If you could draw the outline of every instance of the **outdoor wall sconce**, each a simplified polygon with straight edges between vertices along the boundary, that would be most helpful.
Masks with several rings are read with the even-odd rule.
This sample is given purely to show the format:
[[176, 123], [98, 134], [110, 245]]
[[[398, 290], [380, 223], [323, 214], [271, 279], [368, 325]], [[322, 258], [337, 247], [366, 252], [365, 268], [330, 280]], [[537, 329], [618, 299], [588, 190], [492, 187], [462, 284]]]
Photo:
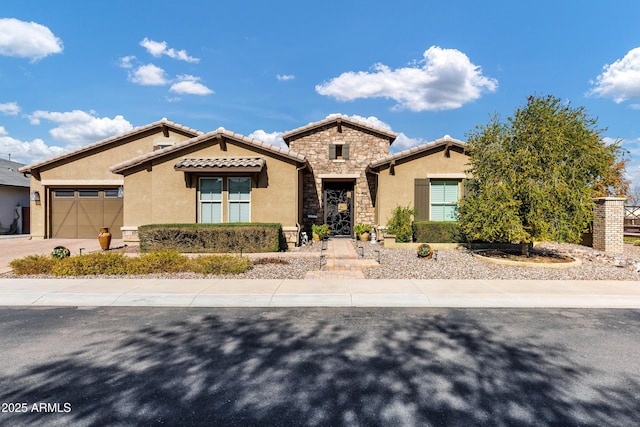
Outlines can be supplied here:
[[40, 205], [41, 199], [39, 191], [32, 191], [31, 194], [31, 201], [34, 201], [36, 205]]
[[124, 188], [125, 187], [121, 186], [118, 188], [117, 197], [119, 198], [123, 198], [124, 194]]

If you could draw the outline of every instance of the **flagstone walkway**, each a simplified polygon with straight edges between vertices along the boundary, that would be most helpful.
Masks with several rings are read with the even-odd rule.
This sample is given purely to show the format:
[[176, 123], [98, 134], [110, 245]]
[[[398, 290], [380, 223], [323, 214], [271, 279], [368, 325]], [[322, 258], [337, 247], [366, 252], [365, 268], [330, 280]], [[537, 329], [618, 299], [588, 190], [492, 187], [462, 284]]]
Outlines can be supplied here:
[[374, 267], [378, 265], [377, 260], [361, 258], [356, 251], [350, 239], [337, 239], [333, 238], [322, 243], [326, 249], [322, 250], [322, 256], [323, 260], [321, 270], [315, 271], [310, 271], [305, 275], [305, 279], [316, 280], [320, 279], [331, 280], [365, 279], [362, 269], [364, 267]]

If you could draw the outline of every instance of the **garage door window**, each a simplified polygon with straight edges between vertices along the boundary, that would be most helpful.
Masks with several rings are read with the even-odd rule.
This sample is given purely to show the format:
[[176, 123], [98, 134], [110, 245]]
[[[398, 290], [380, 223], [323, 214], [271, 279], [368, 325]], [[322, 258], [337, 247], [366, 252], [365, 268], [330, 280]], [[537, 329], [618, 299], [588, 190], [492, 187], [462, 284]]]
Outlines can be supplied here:
[[79, 190], [78, 192], [78, 196], [81, 198], [98, 198], [99, 196], [99, 191], [97, 190]]
[[74, 190], [55, 190], [54, 193], [54, 197], [59, 198], [73, 198], [75, 197], [75, 193]]
[[105, 189], [104, 192], [104, 197], [107, 198], [118, 198], [118, 189]]

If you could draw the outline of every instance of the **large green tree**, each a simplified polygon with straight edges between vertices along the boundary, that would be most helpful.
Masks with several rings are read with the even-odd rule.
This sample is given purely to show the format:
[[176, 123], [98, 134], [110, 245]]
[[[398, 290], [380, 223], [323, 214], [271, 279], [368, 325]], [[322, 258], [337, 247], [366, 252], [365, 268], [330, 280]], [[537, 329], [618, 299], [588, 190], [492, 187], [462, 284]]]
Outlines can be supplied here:
[[504, 122], [496, 115], [485, 125], [479, 126], [469, 134], [467, 148], [471, 167], [469, 171], [472, 177], [465, 183], [466, 195], [459, 205], [459, 219], [467, 238], [492, 242], [522, 242], [524, 248], [532, 241], [548, 240], [566, 242], [578, 242], [592, 220], [593, 196], [625, 195], [629, 184], [624, 180], [625, 161], [619, 143], [605, 144], [596, 120], [588, 115], [583, 107], [576, 108], [552, 96], [531, 96], [523, 106]]

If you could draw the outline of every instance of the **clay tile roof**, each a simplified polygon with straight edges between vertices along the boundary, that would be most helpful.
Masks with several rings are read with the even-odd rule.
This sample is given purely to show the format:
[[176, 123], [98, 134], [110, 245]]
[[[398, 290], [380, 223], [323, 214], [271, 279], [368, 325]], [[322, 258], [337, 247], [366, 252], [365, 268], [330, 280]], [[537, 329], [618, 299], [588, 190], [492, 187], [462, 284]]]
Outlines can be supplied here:
[[465, 148], [467, 142], [452, 138], [447, 135], [447, 136], [404, 150], [374, 161], [369, 164], [369, 168], [375, 169], [376, 168], [384, 165], [396, 160], [400, 160], [413, 155], [425, 152], [437, 147], [450, 144], [458, 147]]
[[245, 157], [241, 158], [188, 158], [180, 160], [174, 167], [175, 170], [194, 171], [199, 171], [214, 170], [218, 171], [225, 170], [253, 170], [258, 171], [262, 169], [266, 162], [264, 158], [256, 157]]
[[187, 147], [207, 141], [212, 139], [224, 137], [237, 142], [251, 148], [255, 148], [269, 152], [279, 156], [284, 157], [297, 162], [306, 164], [306, 157], [292, 150], [282, 149], [262, 141], [247, 137], [237, 133], [226, 130], [223, 128], [218, 128], [217, 130], [209, 132], [166, 148], [142, 155], [109, 167], [110, 171], [114, 173], [120, 173], [127, 169], [144, 163], [151, 160], [177, 152]]
[[282, 136], [284, 140], [288, 143], [290, 139], [298, 135], [332, 123], [347, 123], [354, 126], [377, 133], [381, 136], [388, 138], [392, 141], [396, 139], [397, 134], [389, 130], [378, 127], [362, 121], [356, 120], [345, 115], [338, 114], [336, 115], [332, 115], [320, 121], [310, 123], [304, 126], [285, 132]]
[[28, 165], [20, 168], [20, 172], [25, 172], [30, 173], [32, 169], [36, 169], [51, 163], [71, 157], [114, 142], [122, 139], [142, 133], [151, 129], [158, 128], [165, 126], [169, 127], [186, 134], [195, 136], [203, 134], [203, 132], [176, 123], [165, 118], [160, 120], [143, 126], [137, 127], [127, 132], [116, 135], [91, 144], [86, 145], [74, 150], [34, 163]]

